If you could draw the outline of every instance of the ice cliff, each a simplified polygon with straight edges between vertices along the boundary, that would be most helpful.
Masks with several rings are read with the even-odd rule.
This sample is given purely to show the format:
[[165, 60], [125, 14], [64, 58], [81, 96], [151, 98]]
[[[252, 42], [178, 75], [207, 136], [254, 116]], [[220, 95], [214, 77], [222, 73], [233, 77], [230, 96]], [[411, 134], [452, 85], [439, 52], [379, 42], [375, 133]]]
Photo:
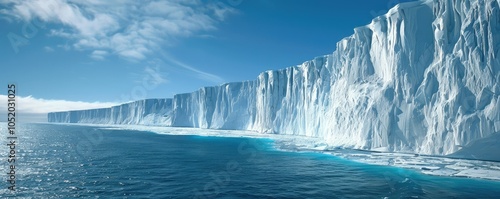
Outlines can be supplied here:
[[377, 17], [368, 25], [354, 29], [354, 34], [338, 42], [334, 52], [299, 65], [275, 71], [267, 71], [260, 74], [257, 80], [203, 88], [192, 93], [175, 95], [171, 103], [167, 100], [145, 100], [106, 109], [49, 113], [49, 122], [135, 124], [149, 124], [220, 129], [242, 129], [268, 133], [303, 135], [323, 138], [329, 145], [371, 150], [378, 149], [426, 154], [451, 154], [481, 139], [487, 139], [500, 131], [500, 65], [499, 61], [500, 37], [500, 9], [498, 0], [427, 0], [400, 4], [390, 10], [387, 14]]
[[107, 108], [61, 112], [48, 113], [48, 122], [67, 123], [80, 123], [103, 124], [130, 124], [153, 125], [169, 125], [171, 122], [172, 99], [146, 99]]

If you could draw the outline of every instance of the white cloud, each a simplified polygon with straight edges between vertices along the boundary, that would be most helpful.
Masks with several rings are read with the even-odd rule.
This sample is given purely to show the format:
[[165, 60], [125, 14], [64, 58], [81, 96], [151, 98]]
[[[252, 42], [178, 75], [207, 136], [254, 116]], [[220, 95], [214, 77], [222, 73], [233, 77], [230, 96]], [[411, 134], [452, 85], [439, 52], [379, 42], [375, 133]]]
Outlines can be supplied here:
[[[66, 111], [71, 110], [80, 110], [100, 108], [104, 108], [114, 106], [120, 103], [98, 102], [85, 102], [77, 101], [55, 100], [35, 98], [31, 96], [24, 97], [16, 96], [16, 104], [17, 112], [28, 114], [46, 114], [50, 112]], [[0, 103], [0, 111], [7, 111], [7, 103]], [[0, 95], [0, 101], [7, 102], [7, 95]]]
[[[55, 100], [47, 99], [35, 98], [31, 96], [24, 97], [20, 96], [16, 96], [16, 121], [21, 122], [47, 122], [47, 115], [49, 112], [53, 112], [75, 110], [80, 110], [102, 108], [112, 107], [121, 103], [97, 102], [85, 102], [77, 101]], [[0, 122], [6, 121], [7, 103], [0, 103], [0, 115], [3, 115], [5, 117], [0, 117]], [[7, 102], [7, 95], [0, 95], [0, 101], [4, 101]]]
[[105, 56], [94, 56], [95, 50], [107, 51], [127, 59], [140, 60], [147, 58], [149, 54], [158, 50], [164, 45], [169, 46], [181, 37], [187, 37], [216, 29], [216, 24], [232, 13], [235, 13], [235, 9], [221, 2], [203, 3], [197, 0], [188, 1], [174, 0], [166, 0], [162, 1], [154, 0], [145, 1], [125, 0], [110, 0], [106, 1], [94, 0], [81, 1], [73, 0], [21, 0], [17, 1], [3, 0], [0, 4], [8, 9], [0, 9], [0, 14], [28, 21], [38, 19], [46, 23], [63, 24], [62, 29], [52, 30], [50, 35], [68, 38], [72, 43], [72, 47], [79, 50], [88, 50], [92, 51], [91, 57], [99, 59]]
[[90, 57], [95, 60], [104, 60], [105, 58], [109, 53], [107, 51], [99, 50], [95, 50], [91, 53]]
[[45, 52], [54, 52], [55, 51], [52, 47], [46, 46], [43, 48]]

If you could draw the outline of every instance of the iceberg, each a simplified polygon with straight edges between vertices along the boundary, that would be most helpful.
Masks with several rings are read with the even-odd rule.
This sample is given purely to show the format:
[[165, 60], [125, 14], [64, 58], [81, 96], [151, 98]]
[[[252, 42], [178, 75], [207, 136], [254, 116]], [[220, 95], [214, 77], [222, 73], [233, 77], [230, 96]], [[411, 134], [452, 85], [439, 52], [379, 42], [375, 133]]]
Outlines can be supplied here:
[[500, 8], [498, 0], [426, 0], [400, 4], [389, 10], [387, 14], [374, 18], [370, 24], [354, 29], [354, 34], [338, 42], [334, 53], [315, 58], [302, 64], [279, 70], [262, 72], [254, 81], [237, 82], [202, 88], [194, 92], [176, 95], [171, 99], [143, 100], [105, 109], [60, 112], [48, 114], [48, 122], [71, 123], [126, 124], [138, 124], [215, 129], [249, 130], [261, 133], [292, 135], [320, 138], [331, 147], [342, 147], [356, 149], [436, 155], [450, 155], [465, 148], [472, 149], [477, 146], [470, 147], [478, 140], [499, 137], [494, 135], [500, 131], [500, 61], [499, 57], [500, 41]]

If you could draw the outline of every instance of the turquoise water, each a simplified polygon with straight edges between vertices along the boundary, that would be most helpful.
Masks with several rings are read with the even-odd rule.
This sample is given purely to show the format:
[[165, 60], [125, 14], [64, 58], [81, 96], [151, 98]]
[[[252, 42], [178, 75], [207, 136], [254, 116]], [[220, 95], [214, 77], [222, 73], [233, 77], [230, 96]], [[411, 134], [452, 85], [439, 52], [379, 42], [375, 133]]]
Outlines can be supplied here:
[[[6, 180], [2, 180], [1, 196], [15, 196], [19, 198], [387, 198], [495, 198], [500, 195], [500, 182], [475, 179], [430, 176], [404, 169], [362, 164], [319, 153], [302, 153], [278, 151], [273, 148], [273, 141], [265, 139], [231, 138], [167, 135], [127, 130], [102, 130], [97, 127], [52, 125], [48, 124], [20, 124], [19, 129], [19, 145], [17, 169], [17, 192], [8, 192]], [[8, 150], [3, 146], [1, 153], [6, 154]], [[7, 163], [3, 160], [2, 167], [7, 169]], [[5, 174], [1, 177], [7, 179]]]

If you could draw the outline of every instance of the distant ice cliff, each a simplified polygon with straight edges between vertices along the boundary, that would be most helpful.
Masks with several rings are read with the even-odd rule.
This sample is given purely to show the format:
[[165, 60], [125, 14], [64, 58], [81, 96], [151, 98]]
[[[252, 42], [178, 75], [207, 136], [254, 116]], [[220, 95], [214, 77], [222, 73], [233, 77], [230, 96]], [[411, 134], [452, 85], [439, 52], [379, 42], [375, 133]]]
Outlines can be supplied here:
[[153, 125], [167, 125], [171, 123], [172, 99], [147, 99], [111, 107], [112, 108], [106, 108], [86, 110], [81, 110], [62, 112], [48, 113], [48, 122], [67, 123], [79, 123], [102, 124], [130, 124]]

